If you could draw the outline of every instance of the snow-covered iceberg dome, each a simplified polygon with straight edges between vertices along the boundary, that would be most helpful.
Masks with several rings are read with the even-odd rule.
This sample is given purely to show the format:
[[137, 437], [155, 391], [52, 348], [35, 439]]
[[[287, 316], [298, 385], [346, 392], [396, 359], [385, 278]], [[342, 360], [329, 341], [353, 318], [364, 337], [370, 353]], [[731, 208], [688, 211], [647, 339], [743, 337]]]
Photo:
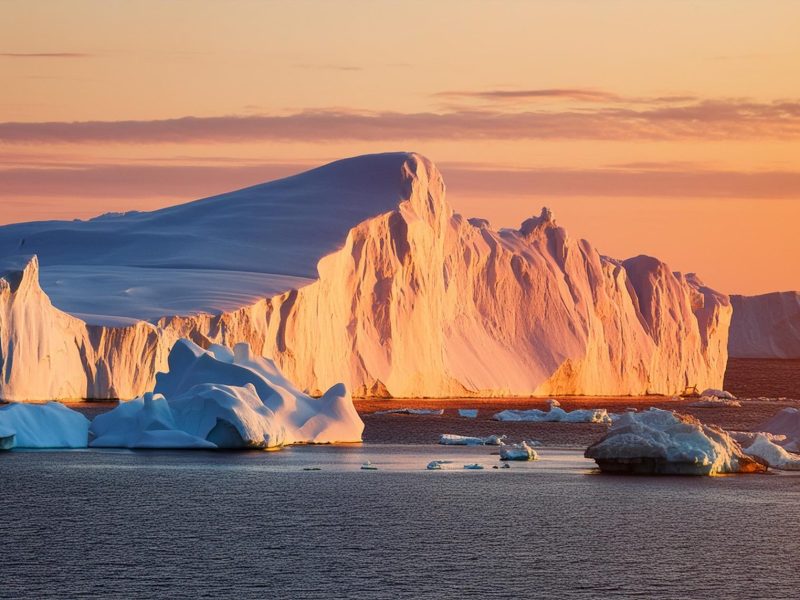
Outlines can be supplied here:
[[748, 457], [725, 430], [703, 424], [694, 418], [669, 411], [652, 408], [642, 413], [626, 412], [617, 419], [604, 437], [586, 450], [585, 457], [594, 459], [602, 472], [633, 474], [712, 475], [727, 473], [750, 473], [766, 471], [766, 466], [760, 459]]
[[88, 439], [89, 421], [82, 414], [56, 402], [52, 402], [45, 404], [24, 404], [14, 403], [0, 407], [0, 449], [7, 450], [14, 448], [86, 448]]
[[175, 344], [168, 358], [170, 372], [158, 374], [155, 391], [133, 401], [121, 404], [113, 410], [97, 417], [91, 425], [93, 447], [164, 448], [270, 448], [299, 443], [359, 442], [364, 426], [343, 384], [336, 385], [320, 398], [313, 398], [301, 392], [286, 379], [269, 359], [253, 356], [247, 344], [239, 344], [232, 349], [217, 345], [205, 350], [183, 338]]

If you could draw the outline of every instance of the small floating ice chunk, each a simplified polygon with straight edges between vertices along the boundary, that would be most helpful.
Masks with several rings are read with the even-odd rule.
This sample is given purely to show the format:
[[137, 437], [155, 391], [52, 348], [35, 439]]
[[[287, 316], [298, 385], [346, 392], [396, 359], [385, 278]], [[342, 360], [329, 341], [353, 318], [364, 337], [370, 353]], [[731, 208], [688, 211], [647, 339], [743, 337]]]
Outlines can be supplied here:
[[550, 408], [556, 408], [561, 407], [561, 403], [557, 400], [552, 398], [547, 400], [547, 403]]
[[800, 455], [789, 453], [782, 447], [773, 442], [764, 434], [757, 434], [754, 442], [743, 451], [747, 454], [761, 459], [768, 463], [770, 467], [781, 470], [800, 470]]
[[611, 423], [612, 419], [606, 409], [579, 409], [571, 411], [567, 411], [555, 406], [548, 411], [543, 411], [538, 409], [522, 410], [517, 410], [509, 409], [496, 413], [492, 418], [497, 421], [520, 422], [554, 422], [577, 423]]
[[13, 403], [0, 407], [0, 449], [25, 448], [86, 448], [88, 443], [89, 420], [83, 415], [57, 402], [50, 402], [45, 404], [35, 404]]
[[528, 445], [525, 441], [518, 444], [503, 446], [500, 450], [500, 461], [508, 461], [512, 460], [517, 461], [523, 461], [536, 460], [538, 456], [535, 450]]
[[465, 464], [463, 468], [467, 470], [483, 470], [484, 466], [478, 463], [473, 463], [471, 464]]
[[467, 418], [476, 418], [478, 415], [478, 409], [458, 409], [459, 416]]
[[415, 415], [428, 415], [435, 416], [442, 415], [445, 411], [442, 409], [434, 409], [412, 408], [397, 408], [395, 409], [390, 409], [369, 413], [373, 415], [400, 414]]
[[485, 437], [472, 437], [453, 434], [442, 434], [439, 440], [439, 444], [446, 445], [490, 445], [499, 446], [503, 445], [506, 437], [505, 435], [492, 435]]
[[452, 461], [446, 460], [434, 460], [429, 462], [425, 469], [430, 470], [443, 470], [444, 465], [452, 464]]
[[736, 400], [738, 398], [729, 392], [719, 389], [709, 388], [700, 393], [701, 398], [711, 397], [716, 398], [732, 400]]
[[731, 399], [712, 396], [704, 396], [699, 400], [688, 405], [689, 407], [698, 408], [740, 408], [742, 405], [740, 401]]
[[363, 470], [378, 470], [378, 467], [374, 465], [369, 461], [368, 461], [361, 465], [360, 469]]

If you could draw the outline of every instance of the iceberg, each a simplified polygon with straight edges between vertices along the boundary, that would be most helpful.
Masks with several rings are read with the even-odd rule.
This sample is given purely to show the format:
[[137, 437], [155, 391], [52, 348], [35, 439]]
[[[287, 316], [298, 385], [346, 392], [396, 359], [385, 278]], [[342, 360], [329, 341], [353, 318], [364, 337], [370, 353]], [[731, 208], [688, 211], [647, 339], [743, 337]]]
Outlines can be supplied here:
[[777, 436], [785, 436], [783, 441], [779, 443], [784, 449], [794, 452], [800, 452], [800, 409], [793, 407], [785, 407], [768, 420], [756, 428], [757, 431], [771, 434]]
[[787, 291], [751, 296], [732, 295], [730, 299], [733, 310], [728, 348], [731, 358], [761, 358], [794, 359], [800, 358], [800, 291]]
[[247, 344], [239, 344], [232, 349], [216, 345], [205, 350], [184, 338], [176, 343], [168, 358], [169, 372], [158, 374], [155, 390], [95, 418], [91, 425], [93, 447], [228, 449], [249, 448], [266, 449], [301, 443], [360, 442], [364, 426], [342, 384], [335, 385], [320, 398], [313, 398], [299, 391], [280, 372], [271, 360], [253, 355]]
[[555, 405], [551, 405], [550, 411], [543, 411], [538, 409], [520, 410], [509, 409], [496, 413], [492, 418], [498, 421], [521, 422], [554, 422], [577, 423], [599, 423], [606, 424], [611, 423], [612, 419], [606, 409], [578, 409], [571, 411], [566, 411]]
[[672, 394], [690, 385], [719, 388], [723, 381], [731, 307], [727, 296], [704, 286], [696, 276], [677, 273], [656, 258], [640, 256], [619, 261], [602, 255], [588, 242], [570, 236], [547, 209], [514, 228], [498, 229], [455, 213], [446, 199], [444, 178], [432, 162], [419, 154], [401, 152], [357, 157], [339, 161], [285, 179], [150, 212], [106, 216], [84, 221], [51, 221], [0, 226], [0, 399], [21, 401], [78, 398], [134, 399], [153, 389], [157, 372], [165, 370], [170, 349], [179, 338], [189, 338], [203, 345], [249, 343], [255, 355], [268, 357], [300, 389], [322, 391], [342, 381], [356, 396], [424, 397]]
[[800, 470], [800, 455], [787, 452], [784, 448], [770, 440], [765, 434], [757, 434], [753, 443], [744, 450], [745, 453], [762, 460], [767, 463], [770, 467], [781, 470]]
[[500, 450], [500, 460], [505, 461], [513, 460], [516, 461], [524, 461], [535, 460], [539, 457], [535, 450], [528, 445], [524, 440], [522, 443], [504, 446]]
[[477, 445], [485, 445], [502, 446], [506, 437], [505, 435], [492, 435], [485, 437], [472, 437], [453, 434], [442, 434], [439, 440], [439, 444], [444, 445], [466, 445], [470, 446]]
[[57, 402], [50, 402], [46, 404], [31, 404], [13, 403], [0, 407], [0, 449], [7, 450], [14, 448], [86, 448], [88, 443], [89, 421], [85, 416]]
[[754, 473], [766, 471], [767, 465], [760, 459], [750, 457], [744, 453], [738, 443], [725, 431], [716, 427], [704, 425], [692, 417], [664, 410], [652, 408], [647, 411], [637, 413], [627, 412], [619, 416], [604, 437], [586, 450], [585, 457], [594, 459], [602, 472], [624, 474], [713, 475], [728, 473]]

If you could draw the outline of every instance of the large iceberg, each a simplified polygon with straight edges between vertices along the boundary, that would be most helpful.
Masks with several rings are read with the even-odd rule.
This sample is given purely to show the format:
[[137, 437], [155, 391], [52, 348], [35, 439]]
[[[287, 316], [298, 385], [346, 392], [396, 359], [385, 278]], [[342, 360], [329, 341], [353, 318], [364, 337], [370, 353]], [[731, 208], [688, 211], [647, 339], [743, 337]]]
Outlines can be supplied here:
[[720, 387], [725, 370], [730, 309], [728, 298], [703, 285], [695, 276], [677, 273], [655, 258], [639, 256], [622, 261], [603, 256], [587, 241], [570, 237], [547, 210], [524, 221], [518, 229], [492, 229], [485, 221], [462, 218], [446, 202], [444, 181], [436, 166], [419, 154], [393, 153], [345, 159], [293, 177], [157, 211], [106, 216], [86, 221], [22, 223], [0, 227], [0, 399], [13, 400], [80, 398], [134, 398], [153, 388], [155, 372], [164, 370], [171, 346], [185, 336], [203, 345], [249, 343], [256, 355], [269, 357], [301, 389], [319, 392], [341, 381], [358, 396], [429, 397], [676, 393], [689, 386]]
[[57, 402], [50, 402], [46, 404], [28, 404], [14, 403], [0, 407], [0, 449], [6, 450], [14, 448], [86, 448], [88, 439], [89, 421], [85, 416]]
[[204, 350], [189, 340], [184, 339], [177, 342], [169, 356], [169, 372], [158, 374], [155, 390], [97, 417], [91, 424], [92, 447], [167, 448], [270, 448], [300, 443], [360, 442], [364, 426], [343, 384], [336, 384], [320, 398], [313, 398], [299, 391], [283, 376], [271, 360], [253, 355], [247, 344], [240, 344], [231, 349], [216, 345]]
[[734, 295], [730, 297], [733, 309], [733, 314], [730, 328], [729, 351], [731, 358], [767, 358], [790, 359], [800, 358], [800, 292], [796, 291], [777, 292], [754, 296], [746, 296]]
[[606, 435], [587, 449], [584, 456], [594, 459], [602, 472], [629, 474], [712, 475], [727, 473], [747, 473], [762, 472], [766, 470], [766, 464], [760, 459], [747, 456], [736, 441], [724, 430], [701, 423], [694, 418], [669, 411], [652, 408], [641, 413], [627, 412], [616, 419]]

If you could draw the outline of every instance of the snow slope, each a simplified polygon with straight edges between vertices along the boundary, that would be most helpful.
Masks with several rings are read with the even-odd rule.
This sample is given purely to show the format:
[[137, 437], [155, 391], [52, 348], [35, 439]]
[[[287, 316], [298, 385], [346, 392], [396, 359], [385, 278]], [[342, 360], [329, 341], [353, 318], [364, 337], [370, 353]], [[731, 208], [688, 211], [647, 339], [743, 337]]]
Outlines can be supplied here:
[[800, 358], [800, 292], [777, 292], [754, 296], [732, 295], [731, 300], [734, 311], [730, 329], [729, 352], [731, 357], [742, 358], [777, 358], [781, 359]]
[[[675, 273], [655, 258], [641, 256], [622, 261], [601, 256], [587, 241], [572, 239], [546, 209], [516, 229], [493, 230], [483, 219], [465, 220], [447, 205], [443, 179], [433, 163], [416, 154], [397, 153], [350, 158], [291, 178], [160, 211], [111, 216], [85, 222], [24, 224], [0, 227], [0, 263], [12, 255], [17, 262], [0, 286], [0, 398], [137, 397], [153, 386], [155, 372], [165, 368], [167, 353], [177, 339], [187, 337], [200, 345], [248, 343], [256, 354], [270, 357], [288, 378], [314, 393], [343, 381], [355, 395], [406, 396], [612, 394], [679, 393], [688, 386], [721, 387], [727, 356], [727, 337], [731, 311], [727, 297], [704, 286], [695, 276]], [[263, 273], [265, 289], [236, 285], [235, 277]], [[18, 256], [31, 251], [41, 256], [21, 267]], [[143, 274], [125, 288], [127, 272]], [[182, 315], [156, 318], [157, 312], [174, 310]], [[213, 271], [224, 271], [235, 279], [215, 278]]]

